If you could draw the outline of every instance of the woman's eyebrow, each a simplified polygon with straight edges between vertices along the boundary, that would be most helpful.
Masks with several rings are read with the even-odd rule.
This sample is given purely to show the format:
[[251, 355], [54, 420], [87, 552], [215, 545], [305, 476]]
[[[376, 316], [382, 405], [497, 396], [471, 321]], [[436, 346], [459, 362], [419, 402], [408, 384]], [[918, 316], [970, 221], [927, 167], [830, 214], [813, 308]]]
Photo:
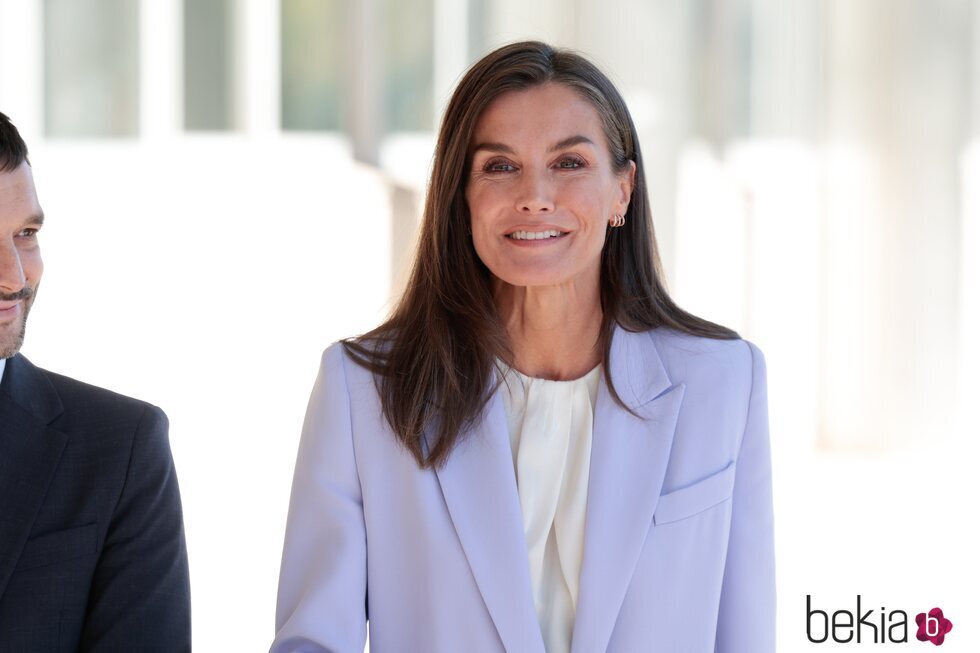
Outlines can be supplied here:
[[493, 152], [501, 152], [511, 154], [515, 153], [513, 149], [503, 143], [491, 142], [484, 142], [476, 145], [473, 149], [474, 153], [481, 150], [485, 150]]
[[[551, 152], [584, 143], [589, 144], [594, 146], [594, 141], [583, 135], [575, 135], [560, 140], [549, 148]], [[473, 153], [482, 150], [512, 154], [516, 153], [511, 147], [503, 143], [495, 142], [482, 142], [473, 147]]]
[[554, 151], [574, 146], [582, 143], [589, 144], [594, 146], [594, 141], [583, 135], [575, 135], [564, 139], [554, 144], [549, 151]]

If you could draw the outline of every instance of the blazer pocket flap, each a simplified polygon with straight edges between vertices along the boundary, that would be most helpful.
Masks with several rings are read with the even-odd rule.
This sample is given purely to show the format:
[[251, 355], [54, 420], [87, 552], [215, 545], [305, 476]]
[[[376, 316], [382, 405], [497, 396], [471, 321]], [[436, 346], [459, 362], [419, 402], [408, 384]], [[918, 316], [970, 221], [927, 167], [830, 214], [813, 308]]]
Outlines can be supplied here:
[[17, 571], [36, 568], [60, 562], [95, 554], [97, 550], [98, 532], [97, 524], [93, 523], [42, 535], [27, 541], [16, 566]]
[[676, 521], [699, 513], [723, 502], [732, 495], [735, 477], [735, 462], [732, 461], [722, 470], [696, 483], [660, 496], [654, 516], [654, 523], [658, 525]]

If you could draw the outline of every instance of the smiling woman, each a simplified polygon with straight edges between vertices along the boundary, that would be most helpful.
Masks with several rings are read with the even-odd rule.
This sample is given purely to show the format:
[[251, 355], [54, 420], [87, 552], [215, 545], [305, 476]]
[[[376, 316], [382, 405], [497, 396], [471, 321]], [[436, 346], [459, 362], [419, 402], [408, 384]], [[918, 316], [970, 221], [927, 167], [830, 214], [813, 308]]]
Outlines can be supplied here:
[[492, 102], [481, 115], [475, 127], [472, 161], [465, 194], [471, 217], [473, 244], [478, 256], [493, 274], [494, 286], [508, 285], [526, 289], [563, 285], [598, 290], [601, 253], [606, 235], [609, 215], [626, 213], [632, 191], [635, 166], [633, 161], [616, 171], [605, 146], [600, 119], [594, 107], [571, 88], [557, 83], [546, 83], [519, 93], [506, 93]]
[[772, 501], [764, 357], [732, 331], [681, 310], [664, 291], [636, 130], [620, 95], [605, 75], [579, 54], [525, 41], [490, 52], [467, 72], [452, 96], [440, 129], [416, 260], [407, 289], [389, 319], [373, 331], [327, 348], [310, 402], [294, 478], [280, 581], [275, 651], [361, 651], [370, 616], [372, 651], [680, 651], [773, 652], [775, 598]]

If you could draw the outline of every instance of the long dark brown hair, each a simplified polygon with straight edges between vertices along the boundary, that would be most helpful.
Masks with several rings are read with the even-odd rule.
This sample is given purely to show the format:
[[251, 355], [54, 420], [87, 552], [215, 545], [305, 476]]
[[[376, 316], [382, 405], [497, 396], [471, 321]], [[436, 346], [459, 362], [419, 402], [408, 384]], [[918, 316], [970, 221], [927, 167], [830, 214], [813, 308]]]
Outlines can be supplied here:
[[[442, 466], [461, 436], [478, 420], [496, 387], [495, 358], [512, 365], [512, 350], [491, 293], [491, 274], [477, 255], [469, 233], [470, 215], [464, 194], [471, 160], [471, 137], [481, 112], [500, 94], [552, 82], [566, 85], [581, 94], [598, 111], [615, 170], [622, 173], [632, 160], [636, 165], [634, 188], [623, 228], [608, 229], [601, 262], [601, 342], [604, 368], [608, 368], [614, 324], [635, 333], [663, 326], [694, 335], [720, 339], [738, 338], [736, 332], [685, 312], [672, 301], [661, 281], [663, 274], [655, 240], [643, 165], [636, 130], [622, 97], [603, 73], [580, 54], [534, 41], [509, 44], [486, 55], [465, 74], [451, 98], [441, 123], [425, 205], [417, 253], [406, 289], [388, 319], [374, 330], [343, 343], [351, 357], [375, 375], [384, 415], [398, 439], [408, 448], [422, 468]], [[434, 437], [427, 452], [421, 434], [429, 427]], [[625, 408], [608, 375], [604, 375], [612, 397]]]

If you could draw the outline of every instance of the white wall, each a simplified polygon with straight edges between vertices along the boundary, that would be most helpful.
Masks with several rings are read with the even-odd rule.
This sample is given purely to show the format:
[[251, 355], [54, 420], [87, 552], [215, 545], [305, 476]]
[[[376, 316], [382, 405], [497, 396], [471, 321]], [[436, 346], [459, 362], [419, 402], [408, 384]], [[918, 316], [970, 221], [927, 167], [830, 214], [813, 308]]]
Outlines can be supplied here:
[[160, 405], [170, 415], [172, 448], [181, 485], [191, 569], [195, 651], [259, 651], [271, 641], [278, 570], [292, 471], [303, 416], [322, 350], [334, 340], [367, 330], [382, 317], [390, 288], [389, 188], [376, 173], [345, 161], [329, 141], [263, 143], [240, 138], [186, 141], [157, 146], [88, 144], [36, 147], [33, 154], [36, 182], [47, 221], [40, 239], [46, 268], [23, 352], [38, 365]]

